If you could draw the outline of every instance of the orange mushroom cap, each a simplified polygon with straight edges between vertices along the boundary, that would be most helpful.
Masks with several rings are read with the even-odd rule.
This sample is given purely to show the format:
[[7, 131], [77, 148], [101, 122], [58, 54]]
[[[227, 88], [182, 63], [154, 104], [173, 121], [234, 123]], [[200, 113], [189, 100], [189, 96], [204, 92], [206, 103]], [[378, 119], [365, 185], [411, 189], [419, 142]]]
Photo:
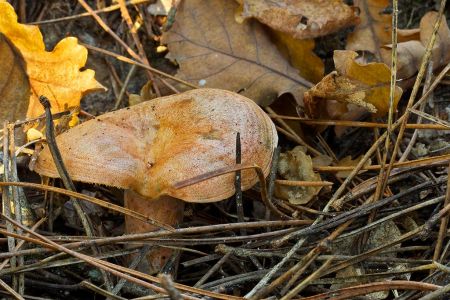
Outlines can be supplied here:
[[[260, 166], [266, 175], [268, 174], [274, 149], [278, 139], [275, 127], [269, 117], [252, 100], [232, 92], [216, 89], [198, 89], [179, 94], [155, 99], [127, 108], [105, 114], [71, 129], [57, 137], [57, 143], [68, 171], [73, 180], [131, 189], [146, 197], [157, 198], [162, 195], [167, 195], [190, 202], [210, 202], [224, 199], [234, 194], [234, 174], [225, 174], [179, 189], [172, 188], [175, 183], [222, 168], [235, 165], [236, 133], [241, 133], [242, 164], [254, 164]], [[59, 177], [48, 147], [45, 147], [37, 159], [35, 171], [48, 177]], [[242, 170], [242, 190], [250, 189], [257, 181], [256, 171], [251, 170]]]

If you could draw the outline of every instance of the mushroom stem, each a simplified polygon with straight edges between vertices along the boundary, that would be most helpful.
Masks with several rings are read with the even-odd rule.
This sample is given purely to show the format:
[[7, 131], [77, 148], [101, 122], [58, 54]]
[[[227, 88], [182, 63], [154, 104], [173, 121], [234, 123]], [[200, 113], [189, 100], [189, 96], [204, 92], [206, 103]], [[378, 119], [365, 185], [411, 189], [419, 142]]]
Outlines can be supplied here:
[[[182, 221], [184, 209], [184, 202], [178, 199], [168, 196], [162, 196], [157, 199], [151, 199], [143, 196], [131, 190], [126, 190], [124, 196], [124, 204], [126, 208], [133, 210], [165, 224], [173, 226]], [[173, 253], [172, 249], [161, 247], [157, 247], [151, 249], [140, 263], [137, 268], [140, 271], [152, 274], [159, 272]], [[140, 233], [158, 230], [160, 228], [144, 222], [132, 217], [125, 216], [125, 233]]]

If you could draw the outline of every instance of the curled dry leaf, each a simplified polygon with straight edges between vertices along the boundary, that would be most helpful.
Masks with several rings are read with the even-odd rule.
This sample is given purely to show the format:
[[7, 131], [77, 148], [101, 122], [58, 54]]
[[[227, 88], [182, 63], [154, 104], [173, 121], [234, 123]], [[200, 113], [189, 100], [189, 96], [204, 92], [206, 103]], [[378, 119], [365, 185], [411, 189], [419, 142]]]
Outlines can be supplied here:
[[[73, 128], [56, 137], [65, 165], [73, 180], [107, 185], [133, 190], [146, 197], [154, 199], [162, 195], [168, 195], [182, 200], [198, 202], [210, 202], [224, 199], [234, 194], [234, 174], [225, 174], [179, 189], [172, 188], [174, 184], [221, 168], [235, 166], [236, 133], [240, 133], [242, 144], [242, 163], [258, 165], [268, 174], [274, 149], [277, 143], [277, 135], [275, 127], [268, 116], [250, 99], [228, 91], [213, 89], [199, 89], [176, 95], [155, 99], [124, 109], [108, 113]], [[38, 173], [52, 177], [58, 177], [50, 152], [46, 147], [38, 158], [35, 169]], [[258, 181], [255, 170], [242, 170], [242, 190], [251, 188]]]
[[355, 0], [354, 5], [360, 8], [361, 13], [360, 14], [361, 22], [347, 38], [347, 42], [346, 49], [355, 51], [364, 50], [368, 51], [374, 54], [378, 57], [380, 57], [379, 48], [383, 45], [390, 43], [391, 39], [391, 15], [388, 10], [390, 0]]
[[[358, 119], [359, 114], [353, 115], [348, 104], [352, 104], [362, 108], [378, 116], [383, 116], [389, 111], [390, 69], [383, 63], [375, 63], [361, 64], [356, 61], [358, 55], [355, 51], [334, 51], [334, 59], [336, 70], [323, 78], [318, 84], [306, 92], [304, 96], [305, 111], [310, 117], [319, 118]], [[402, 93], [402, 88], [396, 87], [394, 103], [394, 110]]]
[[[321, 181], [321, 176], [313, 171], [313, 162], [310, 156], [306, 154], [306, 147], [298, 146], [290, 151], [280, 154], [280, 157], [278, 165], [278, 172], [283, 178], [288, 180], [309, 181]], [[281, 186], [276, 186], [275, 193], [280, 198], [286, 199], [293, 204], [305, 204], [312, 200], [312, 198], [320, 192], [321, 187], [303, 187]]]
[[[421, 62], [423, 56], [425, 52], [425, 48], [420, 41], [413, 40], [397, 44], [397, 77], [402, 79], [406, 79], [411, 77], [416, 74], [420, 67]], [[380, 49], [382, 57], [382, 59], [387, 65], [391, 65], [392, 57], [391, 53], [392, 49], [392, 45], [387, 45]]]
[[[425, 49], [432, 34], [434, 24], [438, 16], [437, 12], [432, 11], [425, 14], [421, 19], [419, 32], [420, 36], [415, 40], [404, 42], [398, 44], [398, 56], [397, 69], [399, 78], [409, 78], [417, 73], [419, 69]], [[439, 29], [437, 33], [435, 44], [432, 51], [432, 59], [434, 68], [438, 68], [450, 62], [450, 30], [446, 21], [445, 16], [442, 16]], [[385, 45], [380, 51], [384, 62], [389, 65], [391, 64], [391, 45]]]
[[[338, 162], [336, 166], [346, 167], [353, 166], [351, 167], [356, 167], [356, 166], [362, 158], [363, 157], [362, 155], [357, 158], [353, 160], [350, 155], [343, 158]], [[352, 172], [350, 171], [340, 171], [336, 173], [336, 176], [340, 178], [345, 178]], [[364, 165], [363, 167], [365, 168], [371, 165], [371, 159], [368, 159]], [[366, 172], [366, 170], [362, 170], [357, 174], [360, 174]]]
[[[441, 19], [439, 29], [437, 33], [435, 44], [433, 48], [433, 54], [432, 59], [435, 66], [441, 66], [447, 64], [450, 60], [450, 31], [444, 14]], [[431, 11], [433, 12], [429, 12], [422, 17], [420, 24], [420, 39], [423, 45], [426, 46], [431, 38], [434, 25], [439, 15], [437, 12]]]
[[26, 73], [26, 67], [23, 58], [13, 44], [0, 32], [0, 104], [0, 124], [7, 120], [10, 121], [14, 121], [25, 117], [30, 96], [30, 87], [28, 77]]
[[46, 52], [42, 35], [37, 26], [19, 24], [13, 8], [9, 3], [0, 0], [0, 32], [10, 39], [12, 43], [18, 50], [25, 60], [26, 66], [26, 71], [28, 75], [31, 87], [27, 117], [32, 118], [41, 115], [44, 111], [38, 100], [39, 95], [44, 95], [49, 98], [54, 112], [61, 111], [66, 107], [70, 107], [79, 106], [80, 100], [82, 96], [90, 92], [98, 90], [104, 90], [104, 87], [97, 82], [94, 77], [94, 71], [89, 69], [82, 71], [79, 70], [84, 67], [87, 59], [87, 52], [86, 48], [78, 44], [76, 38], [70, 37], [64, 39], [59, 42], [51, 52]]
[[244, 18], [254, 18], [274, 29], [288, 34], [297, 39], [303, 39], [314, 38], [336, 32], [344, 28], [357, 24], [359, 20], [357, 9], [347, 5], [341, 0], [306, 0], [302, 1], [292, 0], [271, 1], [265, 0], [237, 0], [242, 6], [242, 11], [241, 16]]
[[[361, 20], [360, 24], [356, 26], [353, 32], [348, 36], [346, 48], [348, 50], [361, 51], [368, 51], [374, 54], [379, 59], [381, 59], [380, 47], [387, 44], [391, 43], [392, 25], [391, 27], [392, 19], [390, 5], [391, 1], [387, 0], [353, 0], [354, 6], [359, 7]], [[402, 42], [414, 39], [417, 35], [417, 30], [398, 30], [398, 41]]]
[[[298, 71], [294, 68], [290, 64], [277, 49], [270, 39], [262, 25], [250, 19], [243, 24], [238, 24], [235, 20], [235, 12], [239, 5], [233, 1], [213, 0], [187, 0], [180, 3], [172, 29], [163, 35], [162, 42], [168, 44], [169, 58], [176, 60], [180, 67], [176, 76], [203, 87], [210, 87], [221, 88], [241, 93], [263, 106], [269, 105], [278, 95], [289, 91], [296, 95], [301, 95], [311, 84], [298, 75]], [[187, 87], [176, 85], [182, 90]]]

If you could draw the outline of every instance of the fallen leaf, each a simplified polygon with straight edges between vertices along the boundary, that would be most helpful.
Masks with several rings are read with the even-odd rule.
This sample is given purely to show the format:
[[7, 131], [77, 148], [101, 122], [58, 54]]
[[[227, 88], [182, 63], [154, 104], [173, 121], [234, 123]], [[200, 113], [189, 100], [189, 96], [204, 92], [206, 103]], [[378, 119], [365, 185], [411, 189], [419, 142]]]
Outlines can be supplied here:
[[22, 56], [13, 44], [1, 32], [0, 35], [0, 88], [0, 126], [3, 126], [3, 122], [7, 120], [12, 121], [25, 118], [27, 108], [30, 95], [30, 87], [28, 77], [26, 73], [26, 67]]
[[[280, 154], [280, 158], [278, 164], [278, 172], [284, 179], [302, 181], [321, 181], [321, 176], [313, 171], [313, 162], [310, 156], [306, 154], [306, 147], [298, 146], [290, 151]], [[309, 203], [320, 191], [322, 187], [303, 187], [281, 186], [276, 186], [275, 191], [276, 196], [283, 199], [287, 199], [290, 203], [299, 205]]]
[[420, 38], [420, 28], [404, 29], [397, 28], [398, 40], [401, 42], [403, 42], [415, 40], [419, 40]]
[[129, 106], [137, 105], [137, 104], [156, 98], [157, 96], [153, 91], [153, 83], [150, 79], [141, 89], [139, 95], [135, 94], [130, 94], [128, 101]]
[[[317, 118], [329, 118], [331, 113], [334, 111], [333, 118], [344, 119], [352, 119], [357, 117], [351, 115], [349, 103], [364, 109], [376, 116], [383, 116], [389, 111], [390, 69], [383, 63], [375, 63], [361, 64], [356, 61], [358, 55], [356, 52], [344, 50], [341, 51], [337, 50], [334, 53], [334, 59], [336, 70], [326, 76], [315, 86], [306, 92], [304, 97], [305, 111], [310, 117]], [[402, 88], [396, 87], [394, 103], [394, 110], [402, 93]], [[337, 102], [341, 102], [338, 109], [336, 106]], [[340, 114], [335, 114], [337, 110]]]
[[[398, 43], [397, 77], [403, 79], [407, 79], [415, 75], [418, 71], [428, 42], [431, 37], [435, 21], [438, 16], [437, 12], [432, 11], [427, 13], [421, 18], [419, 32], [419, 37], [415, 37], [416, 40]], [[446, 64], [450, 61], [450, 30], [444, 16], [442, 16], [440, 26], [436, 36], [436, 40], [432, 52], [433, 67], [436, 69]], [[385, 45], [380, 49], [383, 62], [389, 65], [391, 64], [391, 51], [392, 45]], [[402, 82], [398, 83], [403, 85], [405, 88], [412, 84], [412, 82], [408, 81], [404, 83]]]
[[341, 0], [306, 0], [302, 1], [292, 0], [271, 1], [265, 0], [237, 0], [242, 6], [242, 11], [241, 15], [244, 19], [249, 18], [256, 18], [261, 22], [278, 31], [284, 32], [297, 39], [305, 39], [314, 38], [336, 32], [347, 27], [355, 25], [359, 22], [358, 11], [353, 7], [347, 5]]
[[281, 32], [273, 31], [272, 34], [274, 41], [278, 48], [281, 52], [299, 72], [300, 76], [314, 83], [320, 82], [324, 74], [324, 64], [322, 61], [313, 51], [315, 44], [314, 39], [298, 39], [294, 38], [288, 34]]
[[[444, 14], [441, 19], [439, 29], [437, 33], [436, 38], [435, 44], [433, 48], [433, 55], [432, 59], [435, 67], [441, 66], [447, 64], [450, 60], [450, 31]], [[438, 16], [438, 12], [432, 11], [425, 14], [422, 18], [420, 22], [420, 39], [423, 46], [427, 45], [431, 37], [434, 25]]]
[[[268, 106], [278, 95], [289, 91], [296, 95], [302, 94], [305, 89], [311, 86], [309, 82], [298, 75], [298, 70], [292, 67], [271, 41], [262, 25], [253, 20], [247, 20], [244, 24], [240, 24], [235, 21], [235, 12], [238, 6], [234, 1], [212, 0], [187, 0], [180, 3], [174, 24], [170, 30], [162, 36], [162, 42], [168, 45], [169, 53], [168, 57], [175, 60], [179, 64], [178, 77], [203, 87], [216, 87], [238, 92], [252, 99], [262, 106]], [[181, 89], [187, 89], [183, 86], [176, 85]]]
[[[368, 51], [375, 55], [379, 61], [381, 58], [380, 47], [391, 43], [392, 28], [391, 1], [387, 0], [354, 0], [353, 5], [360, 8], [360, 24], [356, 26], [353, 32], [348, 36], [347, 40], [346, 49], [356, 51]], [[401, 42], [412, 40], [417, 37], [417, 30], [398, 30], [398, 41]]]
[[[408, 42], [398, 43], [397, 46], [397, 77], [400, 79], [406, 79], [411, 77], [415, 75], [419, 69], [421, 64], [422, 58], [425, 52], [425, 48], [420, 41], [406, 41]], [[381, 56], [383, 62], [390, 66], [391, 65], [392, 57], [391, 53], [392, 47], [391, 45], [386, 45], [380, 49]]]
[[[351, 167], [356, 167], [356, 166], [362, 158], [363, 157], [362, 155], [355, 159], [352, 159], [351, 156], [347, 156], [341, 159], [336, 165], [337, 166], [346, 167], [353, 166]], [[340, 171], [336, 173], [336, 176], [340, 178], [346, 178], [352, 172], [350, 171]], [[364, 168], [365, 168], [371, 165], [371, 159], [368, 159], [365, 163], [363, 167]], [[366, 172], [366, 170], [362, 170], [357, 174], [360, 174]]]
[[0, 1], [0, 32], [7, 36], [22, 55], [26, 63], [26, 71], [29, 77], [31, 88], [31, 92], [27, 114], [28, 119], [41, 115], [44, 111], [38, 99], [39, 95], [44, 95], [50, 100], [53, 112], [61, 111], [66, 107], [72, 107], [79, 106], [81, 97], [90, 92], [100, 90], [104, 90], [104, 87], [95, 80], [94, 76], [95, 72], [89, 69], [82, 71], [79, 70], [84, 67], [87, 59], [87, 52], [86, 48], [78, 44], [76, 38], [72, 37], [65, 38], [59, 42], [51, 52], [46, 52], [42, 35], [37, 26], [19, 24], [13, 8], [9, 3]]
[[391, 15], [387, 9], [390, 4], [390, 0], [355, 0], [354, 5], [359, 7], [361, 11], [360, 16], [361, 22], [347, 38], [347, 42], [346, 49], [355, 51], [364, 50], [368, 51], [374, 54], [379, 58], [381, 57], [379, 50], [380, 46], [390, 43], [391, 39]]

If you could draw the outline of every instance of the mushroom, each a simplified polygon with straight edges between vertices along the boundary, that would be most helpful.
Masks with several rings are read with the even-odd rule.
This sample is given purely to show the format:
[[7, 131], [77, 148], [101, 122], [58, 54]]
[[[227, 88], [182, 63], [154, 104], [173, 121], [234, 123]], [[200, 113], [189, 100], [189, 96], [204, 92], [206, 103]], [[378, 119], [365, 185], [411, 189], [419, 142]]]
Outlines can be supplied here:
[[[216, 89], [197, 89], [183, 93], [155, 99], [127, 108], [104, 114], [71, 129], [57, 137], [57, 143], [69, 174], [73, 180], [116, 187], [125, 189], [125, 206], [163, 223], [173, 225], [182, 220], [184, 206], [182, 201], [203, 203], [219, 201], [228, 198], [235, 193], [234, 174], [225, 174], [178, 189], [173, 186], [178, 182], [226, 167], [235, 166], [236, 134], [240, 133], [242, 149], [242, 164], [255, 164], [262, 168], [265, 175], [269, 173], [273, 152], [278, 140], [276, 130], [269, 117], [252, 100], [232, 92]], [[47, 146], [39, 154], [34, 170], [40, 174], [50, 177], [59, 177]], [[147, 272], [152, 273], [160, 269], [170, 255], [170, 250], [166, 249], [161, 252], [150, 251], [145, 262], [140, 267], [145, 266]], [[125, 233], [147, 232], [157, 230], [153, 225], [125, 216]], [[250, 188], [259, 180], [256, 173], [253, 169], [242, 170], [242, 191]]]

